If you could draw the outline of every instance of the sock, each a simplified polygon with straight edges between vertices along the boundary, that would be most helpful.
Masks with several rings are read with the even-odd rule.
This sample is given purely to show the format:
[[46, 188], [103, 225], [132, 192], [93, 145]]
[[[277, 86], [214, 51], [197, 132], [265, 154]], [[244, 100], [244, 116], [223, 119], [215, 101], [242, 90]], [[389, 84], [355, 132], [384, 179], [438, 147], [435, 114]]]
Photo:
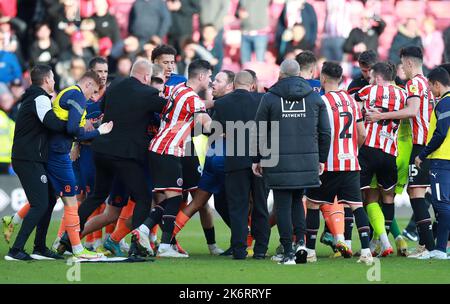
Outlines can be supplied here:
[[147, 226], [149, 229], [153, 229], [155, 225], [159, 224], [165, 211], [167, 204], [168, 200], [166, 199], [151, 209], [150, 214], [144, 222], [143, 224]]
[[124, 207], [122, 209], [118, 219], [115, 225], [115, 229], [114, 230], [111, 234], [110, 236], [113, 241], [120, 242], [130, 231], [130, 229], [126, 226], [126, 222], [133, 214], [135, 204], [133, 201], [129, 200], [127, 205]]
[[165, 200], [166, 206], [164, 213], [162, 217], [162, 223], [161, 227], [163, 231], [162, 237], [161, 239], [161, 243], [169, 244], [171, 243], [175, 220], [177, 214], [180, 208], [180, 204], [182, 203], [182, 196], [176, 196]]
[[[173, 238], [183, 229], [186, 224], [190, 219], [183, 211], [184, 210], [180, 210], [177, 215], [177, 216], [175, 220], [175, 225], [173, 233]], [[206, 231], [205, 233], [205, 238], [206, 236]], [[156, 225], [155, 227], [157, 227]]]
[[391, 225], [394, 218], [395, 209], [395, 205], [393, 203], [391, 204], [382, 203], [382, 210], [385, 220], [385, 229], [387, 234], [389, 234]]
[[345, 207], [344, 209], [344, 213], [345, 227], [344, 234], [346, 242], [349, 241], [351, 245], [352, 236], [353, 224], [353, 213], [351, 208], [349, 207]]
[[114, 232], [116, 225], [116, 223], [112, 223], [108, 225], [105, 228], [105, 233], [108, 234], [112, 234]]
[[345, 240], [345, 243], [351, 250], [352, 246], [352, 241], [350, 240]]
[[335, 237], [335, 243], [340, 242], [345, 242], [345, 239], [343, 234], [336, 234]]
[[216, 243], [215, 236], [215, 231], [214, 226], [210, 228], [203, 228], [204, 234], [208, 245], [214, 244]]
[[81, 245], [80, 236], [80, 222], [78, 214], [78, 206], [64, 206], [64, 214], [65, 230], [67, 231], [74, 253], [78, 253], [80, 249], [78, 245]]
[[23, 220], [28, 213], [31, 207], [31, 206], [28, 202], [24, 204], [23, 207], [14, 214], [12, 221], [15, 224], [21, 224]]
[[150, 242], [154, 242], [153, 243], [157, 241], [157, 234], [159, 227], [159, 225], [155, 225], [150, 231], [150, 237], [149, 235], [150, 241]]
[[395, 239], [396, 238], [400, 235], [401, 235], [401, 232], [395, 217], [394, 218], [391, 224], [390, 231]]
[[343, 206], [340, 204], [336, 204], [332, 205], [327, 205], [328, 207], [323, 206], [322, 211], [326, 210], [327, 217], [324, 213], [324, 216], [325, 220], [329, 228], [334, 236], [341, 234], [343, 235], [345, 230], [344, 213]]
[[361, 207], [356, 209], [353, 212], [355, 219], [361, 244], [361, 248], [364, 249], [369, 248], [369, 235], [370, 233], [369, 220], [364, 208]]
[[373, 228], [374, 232], [373, 239], [377, 239], [381, 234], [386, 233], [384, 222], [385, 222], [383, 213], [380, 206], [377, 202], [372, 202], [367, 205], [366, 208], [369, 221]]
[[315, 249], [318, 230], [319, 230], [320, 224], [319, 210], [317, 209], [308, 209], [308, 215], [306, 218], [306, 247], [313, 250]]
[[428, 251], [434, 250], [435, 246], [432, 231], [432, 227], [431, 218], [424, 198], [414, 198], [410, 199], [412, 208], [413, 209], [419, 236], [419, 244], [424, 245]]
[[391, 247], [387, 234], [388, 233], [382, 233], [380, 236], [380, 240], [382, 244], [383, 247], [386, 248]]
[[[252, 247], [254, 238], [253, 237], [251, 234], [250, 228], [249, 231], [247, 235], [247, 247], [250, 248]], [[295, 235], [293, 236], [294, 238], [294, 243], [295, 241]]]

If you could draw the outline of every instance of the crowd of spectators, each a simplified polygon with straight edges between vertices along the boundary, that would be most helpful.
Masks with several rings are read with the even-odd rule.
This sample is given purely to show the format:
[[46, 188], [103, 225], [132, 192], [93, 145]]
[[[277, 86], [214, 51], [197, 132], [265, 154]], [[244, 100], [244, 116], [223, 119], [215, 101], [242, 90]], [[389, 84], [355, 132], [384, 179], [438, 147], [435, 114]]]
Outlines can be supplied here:
[[169, 43], [177, 49], [177, 73], [186, 74], [189, 63], [198, 58], [208, 60], [214, 67], [215, 74], [222, 69], [236, 71], [247, 68], [254, 70], [258, 75], [261, 91], [275, 82], [278, 74], [278, 65], [284, 58], [292, 58], [303, 50], [312, 50], [319, 59], [319, 63], [328, 60], [339, 61], [344, 69], [345, 78], [344, 85], [360, 73], [356, 60], [361, 52], [371, 49], [378, 53], [379, 58], [399, 64], [399, 50], [409, 44], [424, 47], [424, 64], [428, 70], [443, 62], [450, 61], [450, 1], [374, 0], [359, 1], [353, 0], [161, 0], [0, 0], [0, 108], [13, 122], [19, 106], [16, 102], [28, 84], [28, 72], [35, 63], [49, 64], [55, 69], [56, 91], [76, 83], [86, 70], [88, 61], [95, 55], [107, 57], [111, 77], [122, 77], [128, 75], [133, 61], [139, 56], [150, 59], [152, 51], [160, 43]]

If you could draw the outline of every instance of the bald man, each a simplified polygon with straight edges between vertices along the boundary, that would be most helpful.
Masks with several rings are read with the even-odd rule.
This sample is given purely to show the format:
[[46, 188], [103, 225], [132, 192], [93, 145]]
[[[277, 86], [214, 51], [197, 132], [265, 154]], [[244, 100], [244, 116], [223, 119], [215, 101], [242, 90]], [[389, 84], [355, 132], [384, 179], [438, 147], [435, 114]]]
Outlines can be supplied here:
[[[148, 189], [144, 169], [147, 165], [148, 149], [148, 139], [147, 130], [150, 119], [156, 112], [161, 112], [165, 104], [165, 100], [159, 97], [159, 90], [149, 86], [152, 73], [152, 65], [148, 60], [142, 59], [135, 62], [131, 70], [130, 77], [124, 79], [105, 92], [105, 109], [103, 122], [114, 121], [114, 130], [99, 141], [94, 140], [92, 146], [96, 171], [94, 191], [80, 206], [79, 211], [81, 232], [87, 219], [100, 204], [105, 201], [109, 194], [115, 177], [119, 178], [128, 190], [135, 203], [134, 212], [116, 237], [119, 241], [130, 232], [141, 225], [150, 211], [151, 205], [151, 194]], [[62, 236], [59, 252], [67, 249], [67, 237]]]
[[257, 110], [261, 100], [261, 95], [250, 92], [254, 81], [253, 77], [248, 71], [241, 71], [235, 75], [234, 82], [235, 91], [224, 96], [215, 102], [215, 111], [213, 119], [222, 126], [225, 137], [226, 152], [225, 159], [225, 189], [230, 218], [231, 234], [231, 248], [234, 259], [245, 259], [247, 255], [247, 244], [249, 201], [250, 193], [254, 200], [251, 214], [252, 220], [252, 225], [251, 229], [255, 242], [253, 259], [264, 259], [266, 255], [270, 234], [267, 205], [267, 192], [262, 179], [253, 175], [251, 170], [252, 162], [249, 151], [249, 136], [251, 125], [246, 123], [254, 121]]

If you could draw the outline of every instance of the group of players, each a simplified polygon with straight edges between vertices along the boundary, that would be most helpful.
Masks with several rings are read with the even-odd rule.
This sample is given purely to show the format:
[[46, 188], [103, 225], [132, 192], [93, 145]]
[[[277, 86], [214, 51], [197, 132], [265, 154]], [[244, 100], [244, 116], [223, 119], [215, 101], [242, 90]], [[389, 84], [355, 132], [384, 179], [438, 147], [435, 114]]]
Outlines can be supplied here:
[[[205, 61], [192, 62], [188, 79], [174, 73], [176, 52], [171, 46], [161, 45], [154, 50], [152, 56], [153, 65], [148, 70], [144, 61], [138, 58], [130, 74], [135, 77], [151, 72], [151, 76], [143, 80], [158, 90], [168, 102], [149, 124], [149, 145], [152, 180], [148, 182], [155, 194], [150, 214], [141, 226], [131, 231], [128, 224], [133, 214], [135, 203], [121, 180], [115, 180], [106, 203], [94, 211], [82, 229], [79, 225], [77, 202], [82, 202], [94, 187], [95, 169], [90, 143], [93, 138], [110, 132], [114, 127], [112, 122], [101, 124], [104, 108], [103, 98], [107, 89], [108, 65], [105, 59], [98, 57], [91, 60], [89, 70], [77, 84], [60, 92], [53, 102], [53, 110], [58, 118], [66, 122], [71, 138], [70, 142], [56, 134], [50, 138], [48, 174], [53, 189], [65, 204], [65, 209], [53, 250], [39, 250], [30, 255], [31, 259], [59, 259], [64, 251], [71, 251], [77, 257], [87, 259], [101, 258], [105, 254], [186, 258], [188, 254], [176, 240], [176, 236], [194, 214], [199, 211], [209, 250], [212, 255], [230, 255], [230, 250], [224, 251], [216, 245], [212, 211], [206, 202], [214, 194], [216, 209], [228, 225], [229, 221], [226, 208], [224, 162], [224, 156], [209, 156], [204, 159], [188, 155], [186, 149], [197, 150], [203, 137], [191, 138], [194, 123], [201, 123], [207, 130], [212, 121], [207, 112], [213, 110], [215, 100], [233, 91], [236, 83], [254, 91], [257, 86], [256, 75], [251, 71], [233, 72], [225, 70], [218, 73], [210, 86], [211, 68]], [[338, 63], [327, 62], [323, 65], [319, 81], [312, 79], [316, 68], [316, 60], [313, 54], [307, 51], [298, 55], [296, 59], [300, 66], [300, 76], [308, 81], [315, 91], [320, 94], [327, 108], [331, 129], [331, 146], [319, 188], [306, 190], [303, 201], [307, 207], [306, 224], [306, 250], [308, 262], [316, 262], [315, 244], [320, 222], [319, 208], [324, 216], [326, 225], [321, 241], [331, 246], [336, 253], [347, 258], [352, 256], [351, 239], [354, 217], [357, 226], [362, 248], [358, 262], [372, 263], [374, 256], [388, 256], [395, 252], [388, 238], [389, 232], [393, 234], [399, 255], [422, 259], [447, 257], [445, 250], [436, 250], [429, 211], [424, 196], [430, 184], [428, 162], [418, 157], [426, 145], [430, 118], [436, 96], [444, 98], [445, 93], [431, 88], [422, 71], [422, 50], [411, 46], [401, 51], [402, 66], [408, 80], [404, 88], [396, 81], [396, 68], [389, 63], [378, 62], [374, 52], [368, 51], [360, 55], [362, 77], [351, 84], [348, 91], [340, 89], [342, 69]], [[414, 252], [409, 253], [394, 216], [394, 195], [401, 194], [406, 184], [419, 234], [419, 244]], [[5, 239], [9, 242], [16, 226], [20, 224], [31, 206], [27, 204], [13, 216], [6, 216], [2, 219]], [[163, 229], [160, 245], [157, 241], [158, 225]], [[129, 233], [133, 234], [131, 247], [124, 240]], [[281, 262], [286, 261], [281, 253], [272, 258]], [[194, 198], [188, 205], [188, 193]], [[114, 80], [108, 87], [113, 87], [118, 80]], [[252, 240], [249, 230], [249, 251]], [[85, 237], [84, 246], [79, 240]], [[104, 226], [106, 235], [101, 235]]]

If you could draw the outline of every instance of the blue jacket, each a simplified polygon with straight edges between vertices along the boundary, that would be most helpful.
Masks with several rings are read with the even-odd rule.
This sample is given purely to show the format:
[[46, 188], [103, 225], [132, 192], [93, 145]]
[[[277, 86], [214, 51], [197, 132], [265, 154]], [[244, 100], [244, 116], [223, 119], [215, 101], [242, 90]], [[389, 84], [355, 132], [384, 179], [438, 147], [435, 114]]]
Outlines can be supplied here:
[[8, 83], [8, 84], [15, 79], [21, 79], [21, 70], [19, 62], [15, 54], [7, 51], [1, 50], [0, 51], [0, 82]]

